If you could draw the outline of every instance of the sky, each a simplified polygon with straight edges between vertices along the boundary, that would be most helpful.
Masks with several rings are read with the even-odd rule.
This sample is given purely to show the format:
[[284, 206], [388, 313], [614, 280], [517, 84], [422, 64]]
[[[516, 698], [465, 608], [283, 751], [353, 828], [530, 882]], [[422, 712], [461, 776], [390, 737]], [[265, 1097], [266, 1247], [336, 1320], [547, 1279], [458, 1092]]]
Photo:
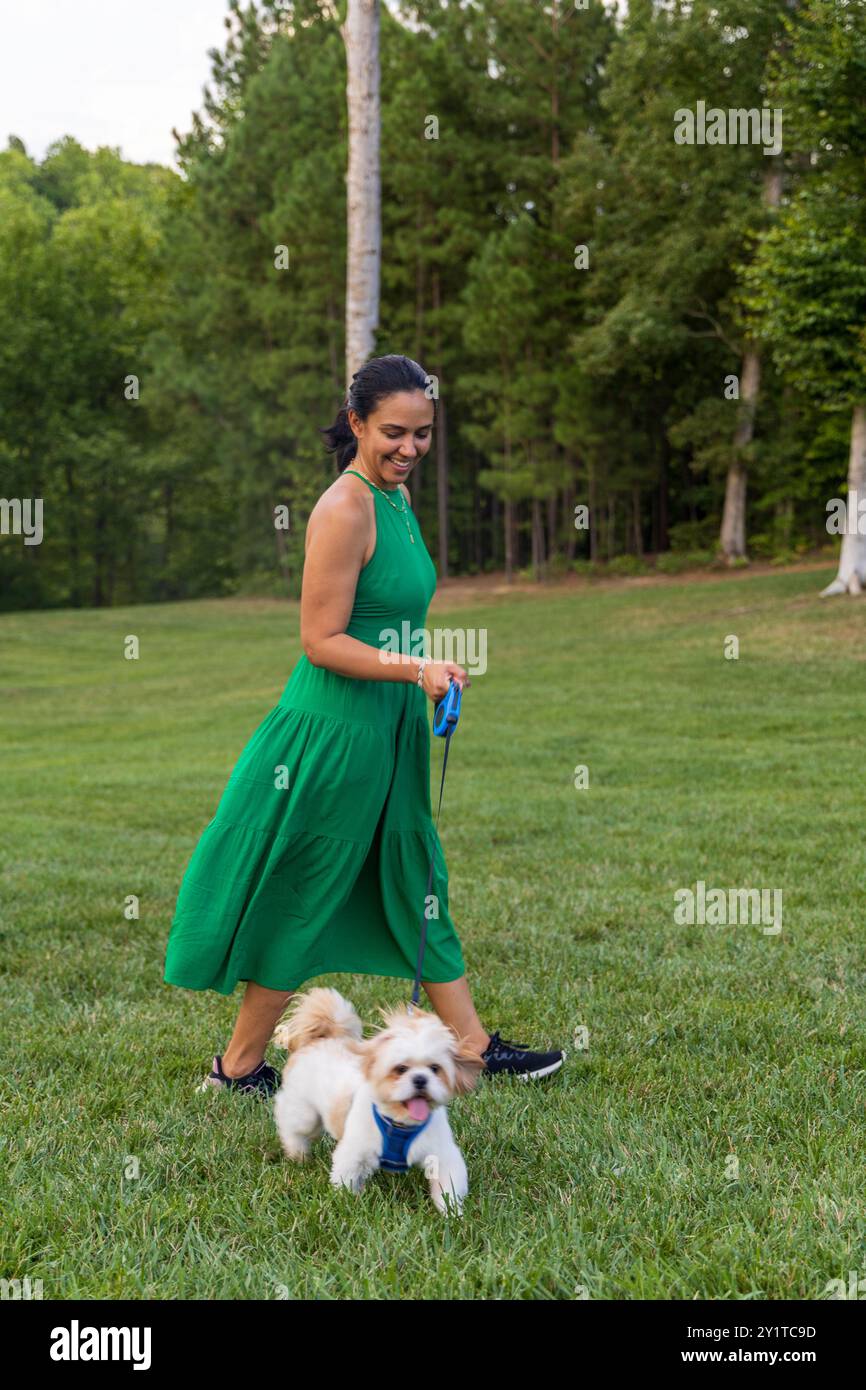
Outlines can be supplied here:
[[0, 149], [5, 148], [9, 134], [20, 136], [31, 156], [41, 161], [49, 143], [69, 133], [89, 150], [101, 145], [120, 146], [123, 157], [136, 163], [157, 162], [175, 167], [172, 125], [182, 132], [190, 128], [192, 111], [201, 107], [202, 88], [210, 78], [209, 48], [223, 47], [227, 0], [0, 0]]

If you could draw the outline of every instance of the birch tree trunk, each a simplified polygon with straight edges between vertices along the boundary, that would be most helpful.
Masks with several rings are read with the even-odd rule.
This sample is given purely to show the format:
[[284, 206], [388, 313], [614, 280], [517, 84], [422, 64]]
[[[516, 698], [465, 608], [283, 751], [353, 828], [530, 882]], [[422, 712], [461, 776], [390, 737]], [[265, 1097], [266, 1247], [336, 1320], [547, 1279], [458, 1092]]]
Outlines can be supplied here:
[[848, 593], [855, 595], [861, 593], [862, 585], [866, 580], [866, 536], [859, 533], [860, 515], [856, 504], [866, 498], [866, 403], [858, 403], [853, 410], [850, 443], [848, 483], [847, 529], [843, 537], [838, 574], [830, 585], [822, 591], [822, 597]]
[[347, 55], [347, 98], [348, 120], [346, 333], [346, 383], [373, 353], [379, 313], [381, 238], [379, 0], [348, 0], [346, 23], [340, 27]]
[[[747, 471], [741, 452], [752, 440], [761, 378], [761, 362], [757, 344], [748, 344], [745, 349], [740, 376], [740, 393], [738, 417], [733, 442], [734, 455], [728, 471], [719, 545], [723, 554], [728, 560], [746, 557], [746, 505]], [[764, 173], [763, 198], [765, 209], [774, 210], [780, 206], [782, 191], [782, 169], [780, 159], [774, 158]]]

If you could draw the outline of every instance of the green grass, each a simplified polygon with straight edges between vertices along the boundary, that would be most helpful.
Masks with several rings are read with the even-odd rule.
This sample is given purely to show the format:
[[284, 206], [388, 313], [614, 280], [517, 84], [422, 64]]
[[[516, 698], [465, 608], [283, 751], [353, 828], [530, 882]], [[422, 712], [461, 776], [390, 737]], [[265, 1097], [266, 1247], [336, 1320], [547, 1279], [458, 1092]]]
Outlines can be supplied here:
[[[865, 1044], [863, 752], [866, 605], [816, 598], [829, 573], [807, 571], [557, 589], [431, 609], [429, 625], [487, 628], [488, 672], [474, 679], [452, 749], [441, 831], [450, 871], [450, 896], [482, 1021], [509, 1037], [567, 1048], [566, 1067], [547, 1084], [488, 1079], [451, 1108], [452, 1127], [468, 1161], [471, 1189], [462, 1223], [437, 1215], [420, 1174], [376, 1176], [360, 1198], [329, 1188], [327, 1139], [304, 1167], [283, 1159], [268, 1107], [250, 1098], [193, 1090], [228, 1037], [240, 997], [183, 991], [161, 983], [165, 942], [183, 869], [246, 740], [278, 698], [299, 652], [296, 604], [232, 599], [111, 611], [26, 614], [0, 618], [5, 822], [2, 844], [2, 1277], [42, 1279], [45, 1298], [518, 1298], [815, 1298], [852, 1268], [866, 1274], [866, 1223], [862, 1200]], [[701, 879], [711, 886], [783, 889], [783, 931], [674, 924], [674, 892]], [[408, 981], [328, 975], [373, 1025], [378, 1005], [406, 998]], [[140, 637], [140, 661], [122, 659], [127, 633]], [[140, 920], [124, 919], [126, 895], [140, 897]], [[574, 789], [575, 765], [589, 766], [589, 790]], [[739, 660], [723, 659], [727, 634], [740, 638]]]

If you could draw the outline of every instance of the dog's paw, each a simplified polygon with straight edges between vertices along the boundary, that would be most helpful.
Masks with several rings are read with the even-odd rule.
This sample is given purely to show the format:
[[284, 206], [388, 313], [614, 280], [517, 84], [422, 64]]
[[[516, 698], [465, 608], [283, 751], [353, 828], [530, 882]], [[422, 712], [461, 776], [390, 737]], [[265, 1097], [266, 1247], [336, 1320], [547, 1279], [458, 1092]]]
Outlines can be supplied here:
[[357, 1194], [361, 1193], [367, 1180], [375, 1170], [375, 1166], [367, 1163], [356, 1163], [351, 1165], [341, 1164], [333, 1164], [331, 1171], [330, 1180], [332, 1185], [344, 1187]]
[[437, 1208], [443, 1215], [462, 1216], [464, 1199], [468, 1191], [468, 1185], [460, 1174], [455, 1174], [444, 1177], [432, 1177], [429, 1184], [430, 1195]]
[[356, 1194], [360, 1194], [363, 1190], [367, 1175], [362, 1171], [338, 1171], [331, 1173], [330, 1182], [335, 1186], [346, 1188]]
[[296, 1162], [303, 1162], [308, 1158], [310, 1151], [310, 1143], [300, 1136], [288, 1138], [281, 1137], [281, 1143], [284, 1154], [289, 1159]]
[[451, 1192], [444, 1192], [440, 1189], [431, 1188], [431, 1197], [436, 1207], [444, 1216], [463, 1217], [463, 1198], [455, 1195]]

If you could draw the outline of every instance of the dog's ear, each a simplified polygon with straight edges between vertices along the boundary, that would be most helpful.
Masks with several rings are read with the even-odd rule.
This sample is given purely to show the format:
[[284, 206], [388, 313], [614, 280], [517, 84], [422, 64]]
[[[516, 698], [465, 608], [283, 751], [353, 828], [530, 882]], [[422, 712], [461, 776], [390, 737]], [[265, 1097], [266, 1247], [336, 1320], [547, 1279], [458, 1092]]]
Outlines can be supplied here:
[[484, 1060], [476, 1050], [461, 1043], [455, 1046], [452, 1053], [455, 1064], [455, 1094], [465, 1094], [472, 1090], [485, 1066]]
[[274, 1031], [272, 1037], [273, 1044], [287, 1051], [290, 1049], [290, 1031], [288, 1023], [282, 1023], [277, 1026]]

